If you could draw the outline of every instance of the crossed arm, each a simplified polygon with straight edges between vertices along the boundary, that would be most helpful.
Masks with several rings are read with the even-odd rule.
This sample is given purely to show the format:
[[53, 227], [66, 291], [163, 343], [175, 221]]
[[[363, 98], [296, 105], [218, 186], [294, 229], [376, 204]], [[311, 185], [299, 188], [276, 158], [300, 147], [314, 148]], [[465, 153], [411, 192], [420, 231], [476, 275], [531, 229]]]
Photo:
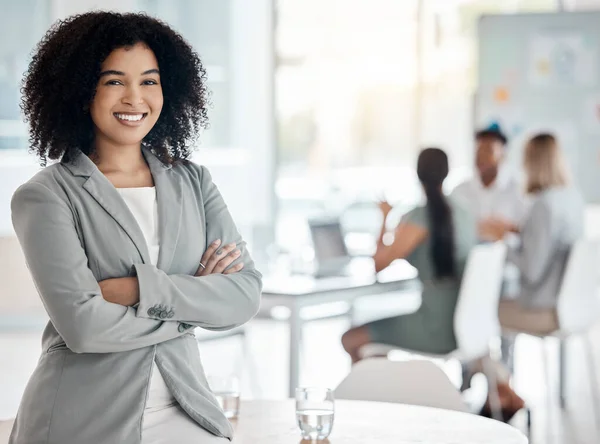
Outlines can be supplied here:
[[[211, 243], [202, 257], [201, 262], [194, 276], [199, 277], [218, 273], [229, 274], [241, 271], [244, 265], [243, 262], [230, 266], [241, 254], [235, 243], [231, 243], [220, 248], [222, 240], [218, 239]], [[109, 302], [127, 307], [132, 307], [140, 302], [139, 283], [137, 277], [123, 277], [121, 278], [111, 278], [99, 282], [99, 284], [103, 298]]]
[[[243, 268], [229, 268], [229, 274], [200, 272], [200, 276], [170, 275], [150, 264], [134, 264], [136, 277], [103, 281], [98, 283], [88, 265], [88, 260], [75, 227], [74, 216], [68, 204], [42, 183], [28, 182], [16, 191], [11, 202], [13, 224], [36, 286], [53, 325], [70, 349], [77, 353], [105, 353], [132, 350], [171, 340], [185, 334], [188, 327], [197, 326], [217, 330], [228, 329], [243, 324], [253, 317], [258, 309], [262, 285], [260, 273], [256, 270], [221, 196], [205, 169], [201, 178], [203, 201], [207, 224], [207, 237], [235, 243], [240, 252], [235, 265], [243, 264]], [[159, 305], [170, 308], [167, 320], [151, 307]], [[139, 300], [137, 309], [131, 307]]]

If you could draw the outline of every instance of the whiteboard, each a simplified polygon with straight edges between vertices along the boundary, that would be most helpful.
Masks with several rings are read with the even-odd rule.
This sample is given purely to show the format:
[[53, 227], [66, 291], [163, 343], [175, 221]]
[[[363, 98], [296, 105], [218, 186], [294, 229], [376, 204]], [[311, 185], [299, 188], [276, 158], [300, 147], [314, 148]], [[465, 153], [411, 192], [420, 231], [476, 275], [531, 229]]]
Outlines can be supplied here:
[[540, 14], [489, 15], [481, 16], [478, 27], [478, 89], [476, 95], [474, 115], [476, 128], [486, 127], [495, 122], [499, 124], [510, 140], [508, 158], [515, 167], [521, 168], [524, 142], [535, 132], [546, 131], [554, 133], [558, 138], [570, 168], [575, 183], [589, 203], [600, 203], [600, 12], [580, 12]]

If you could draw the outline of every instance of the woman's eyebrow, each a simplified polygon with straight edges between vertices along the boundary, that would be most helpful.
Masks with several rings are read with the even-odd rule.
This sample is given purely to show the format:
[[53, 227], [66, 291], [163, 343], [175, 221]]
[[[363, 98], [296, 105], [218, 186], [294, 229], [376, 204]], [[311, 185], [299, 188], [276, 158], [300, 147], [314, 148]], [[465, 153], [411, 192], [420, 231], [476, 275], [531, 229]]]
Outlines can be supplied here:
[[101, 77], [109, 75], [125, 76], [125, 73], [120, 71], [112, 70], [107, 70], [102, 72], [101, 72], [99, 76]]
[[[127, 75], [124, 72], [115, 70], [107, 70], [102, 72], [101, 72], [99, 76], [101, 77], [109, 75], [123, 76]], [[157, 74], [161, 75], [158, 69], [154, 68], [149, 70], [144, 71], [141, 75]]]

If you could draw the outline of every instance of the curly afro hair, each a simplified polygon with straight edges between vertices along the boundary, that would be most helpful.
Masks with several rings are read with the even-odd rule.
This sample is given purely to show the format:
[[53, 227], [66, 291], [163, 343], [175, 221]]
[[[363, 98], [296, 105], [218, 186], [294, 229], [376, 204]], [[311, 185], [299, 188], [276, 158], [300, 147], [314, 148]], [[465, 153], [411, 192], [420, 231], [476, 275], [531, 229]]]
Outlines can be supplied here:
[[164, 102], [161, 114], [156, 124], [141, 143], [166, 164], [189, 158], [192, 144], [202, 128], [208, 127], [207, 109], [208, 97], [206, 82], [206, 72], [199, 57], [183, 37], [164, 23], [145, 14], [104, 12], [96, 11], [70, 17], [53, 25], [38, 45], [23, 80], [21, 108], [30, 127], [30, 150], [36, 154], [44, 166], [48, 160], [69, 160], [79, 149], [88, 155], [93, 151], [94, 127], [89, 111], [99, 78], [101, 64], [114, 49], [143, 43], [153, 51], [159, 64]]

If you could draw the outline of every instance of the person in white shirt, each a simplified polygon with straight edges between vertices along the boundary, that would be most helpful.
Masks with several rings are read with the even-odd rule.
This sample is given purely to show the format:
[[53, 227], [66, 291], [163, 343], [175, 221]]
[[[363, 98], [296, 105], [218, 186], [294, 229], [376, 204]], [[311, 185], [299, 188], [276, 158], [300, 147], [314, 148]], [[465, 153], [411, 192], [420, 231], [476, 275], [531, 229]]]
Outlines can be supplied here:
[[482, 240], [487, 239], [486, 228], [490, 221], [497, 221], [518, 227], [524, 219], [526, 211], [526, 199], [515, 173], [504, 163], [507, 145], [507, 138], [496, 124], [477, 132], [475, 136], [476, 146], [476, 173], [473, 178], [457, 186], [452, 193], [453, 197], [460, 201], [473, 212], [479, 223], [479, 233]]
[[[457, 186], [451, 195], [473, 213], [478, 223], [479, 240], [484, 242], [493, 240], [495, 231], [501, 227], [507, 231], [505, 240], [510, 244], [514, 244], [519, 241], [516, 235], [527, 214], [527, 198], [515, 172], [505, 163], [508, 140], [497, 123], [475, 133], [476, 151], [475, 161], [476, 173], [473, 178]], [[507, 264], [505, 271], [504, 299], [518, 294], [519, 271], [513, 265]], [[513, 359], [514, 337], [503, 337], [501, 345], [503, 361], [509, 369], [513, 369]], [[466, 363], [463, 367], [463, 389], [469, 388], [471, 373]]]

